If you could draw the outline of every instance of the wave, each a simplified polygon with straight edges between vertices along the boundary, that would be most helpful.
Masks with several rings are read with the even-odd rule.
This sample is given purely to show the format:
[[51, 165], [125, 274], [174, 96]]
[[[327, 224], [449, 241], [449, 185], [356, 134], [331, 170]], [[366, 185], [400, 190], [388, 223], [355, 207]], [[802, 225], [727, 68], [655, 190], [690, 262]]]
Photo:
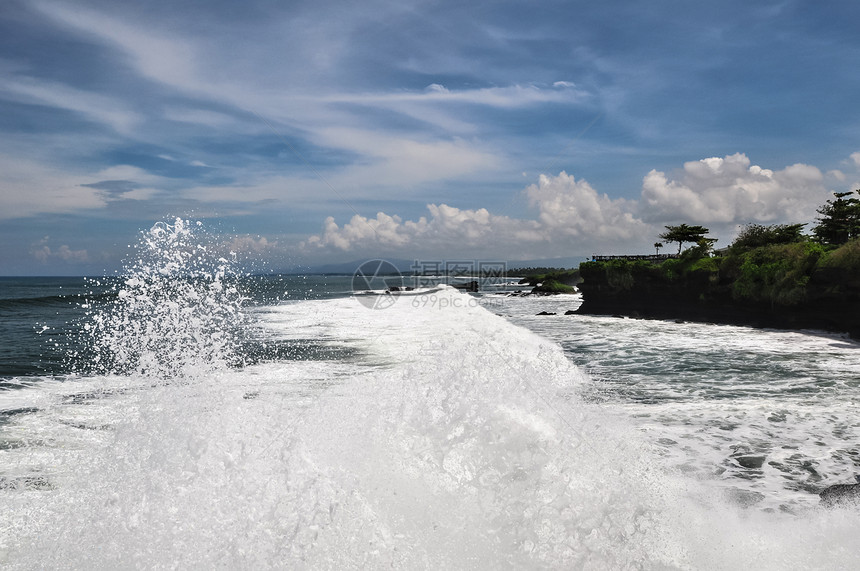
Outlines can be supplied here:
[[[632, 426], [582, 397], [591, 379], [567, 360], [559, 346], [465, 301], [468, 296], [446, 289], [449, 304], [414, 305], [403, 299], [383, 310], [372, 310], [351, 299], [298, 302], [255, 314], [274, 340], [321, 338], [355, 351], [353, 360], [271, 360], [238, 370], [222, 369], [166, 385], [136, 374], [93, 378], [51, 385], [53, 404], [13, 418], [56, 438], [61, 447], [37, 452], [53, 470], [33, 489], [21, 484], [3, 508], [7, 567], [120, 566], [357, 568], [391, 566], [411, 568], [606, 568], [727, 569], [749, 564], [764, 569], [792, 567], [847, 568], [860, 562], [854, 543], [856, 515], [844, 510], [792, 514], [745, 512], [707, 484], [665, 471], [658, 454]], [[77, 391], [87, 398], [68, 398]]]
[[[241, 295], [228, 282], [230, 263], [208, 254], [193, 226], [178, 220], [144, 233], [138, 254], [109, 303], [88, 307], [87, 337], [100, 359], [93, 371], [0, 392], [0, 459], [0, 566], [11, 568], [189, 567], [194, 568], [574, 568], [709, 569], [856, 568], [860, 563], [856, 542], [856, 511], [811, 509], [799, 514], [747, 511], [708, 482], [668, 470], [660, 452], [628, 421], [590, 400], [592, 379], [569, 361], [561, 347], [488, 311], [468, 295], [446, 287], [427, 299], [393, 296], [392, 304], [366, 304], [361, 297], [302, 301], [245, 311]], [[251, 350], [235, 324], [248, 328], [267, 349], [234, 363]]]

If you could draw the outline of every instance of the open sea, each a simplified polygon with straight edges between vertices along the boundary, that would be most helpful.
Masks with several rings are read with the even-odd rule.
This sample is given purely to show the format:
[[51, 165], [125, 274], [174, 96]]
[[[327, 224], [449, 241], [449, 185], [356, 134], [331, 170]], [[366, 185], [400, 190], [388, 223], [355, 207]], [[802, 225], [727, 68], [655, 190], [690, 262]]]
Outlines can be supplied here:
[[813, 331], [777, 331], [718, 325], [563, 314], [581, 303], [580, 296], [510, 297], [515, 284], [485, 282], [480, 293], [464, 293], [436, 280], [427, 288], [382, 295], [378, 282], [357, 288], [353, 276], [246, 276], [215, 254], [195, 227], [179, 222], [145, 232], [122, 276], [107, 278], [0, 278], [0, 567], [12, 569], [225, 568], [353, 569], [364, 568], [437, 569], [860, 569], [860, 508], [821, 508], [817, 492], [830, 484], [853, 483], [860, 469], [860, 345], [844, 336]]

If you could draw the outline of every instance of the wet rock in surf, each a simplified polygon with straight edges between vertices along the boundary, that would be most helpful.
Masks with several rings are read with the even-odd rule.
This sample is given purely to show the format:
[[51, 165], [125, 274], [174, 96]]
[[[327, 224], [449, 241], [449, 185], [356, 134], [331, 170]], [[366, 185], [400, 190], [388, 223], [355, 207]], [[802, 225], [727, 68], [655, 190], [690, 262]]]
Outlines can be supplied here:
[[832, 507], [848, 505], [860, 506], [860, 483], [856, 484], [842, 484], [830, 486], [819, 493], [821, 506]]
[[761, 469], [765, 461], [766, 457], [762, 455], [743, 455], [734, 457], [734, 459], [741, 467], [749, 469]]

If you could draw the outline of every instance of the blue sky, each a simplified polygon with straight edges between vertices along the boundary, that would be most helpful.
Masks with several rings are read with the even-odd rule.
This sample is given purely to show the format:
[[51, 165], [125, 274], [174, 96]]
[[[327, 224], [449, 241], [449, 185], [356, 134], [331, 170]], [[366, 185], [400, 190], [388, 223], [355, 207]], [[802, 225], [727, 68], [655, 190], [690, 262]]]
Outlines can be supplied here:
[[744, 223], [810, 222], [830, 192], [860, 188], [860, 40], [855, 29], [860, 7], [856, 2], [463, 2], [90, 1], [68, 2], [5, 0], [0, 17], [0, 274], [99, 274], [116, 270], [140, 231], [175, 215], [204, 221], [226, 248], [273, 268], [376, 257], [511, 260], [650, 251], [664, 225], [683, 222], [707, 225], [724, 246]]

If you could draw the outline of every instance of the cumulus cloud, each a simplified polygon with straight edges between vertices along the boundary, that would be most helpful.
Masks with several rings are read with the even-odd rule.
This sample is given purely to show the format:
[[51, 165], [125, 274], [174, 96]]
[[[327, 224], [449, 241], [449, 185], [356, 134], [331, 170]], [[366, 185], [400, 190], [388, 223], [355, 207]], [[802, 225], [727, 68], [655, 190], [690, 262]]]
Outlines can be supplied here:
[[223, 245], [224, 249], [234, 253], [249, 254], [258, 254], [269, 251], [278, 246], [278, 241], [269, 241], [266, 237], [246, 235], [235, 236]]
[[513, 235], [528, 240], [529, 234], [520, 233], [519, 222], [508, 217], [491, 215], [486, 209], [471, 210], [460, 209], [443, 204], [428, 204], [429, 217], [421, 217], [416, 221], [408, 220], [404, 221], [399, 217], [379, 212], [375, 218], [368, 218], [357, 214], [341, 228], [331, 216], [325, 219], [322, 234], [312, 236], [301, 246], [305, 248], [332, 248], [343, 251], [350, 251], [369, 246], [378, 246], [394, 249], [419, 246], [423, 249], [442, 247], [455, 243], [468, 243], [476, 247], [485, 245], [486, 241], [492, 239], [503, 241]]
[[574, 176], [561, 172], [557, 177], [541, 175], [538, 184], [530, 185], [525, 191], [531, 205], [539, 210], [539, 219], [549, 238], [559, 234], [577, 237], [599, 238], [603, 240], [615, 241], [629, 239], [647, 232], [648, 228], [642, 221], [635, 218], [632, 213], [635, 203], [622, 199], [611, 200], [606, 194], [600, 194], [585, 180], [576, 180]]
[[67, 245], [62, 245], [57, 248], [53, 249], [49, 246], [50, 237], [47, 236], [31, 246], [31, 253], [34, 258], [43, 263], [48, 263], [53, 261], [74, 262], [86, 262], [90, 261], [90, 257], [86, 249], [73, 250]]
[[860, 168], [860, 152], [855, 152], [850, 155], [851, 162], [852, 161], [856, 167]]
[[824, 177], [818, 167], [802, 164], [794, 164], [776, 172], [753, 164], [745, 154], [739, 153], [722, 158], [714, 157], [685, 163], [682, 170], [672, 178], [660, 171], [652, 170], [644, 178], [639, 213], [644, 221], [674, 223], [688, 220], [701, 224], [736, 224], [750, 222], [804, 221], [814, 214], [815, 208], [826, 200], [828, 193], [823, 183]]
[[326, 219], [321, 233], [310, 237], [300, 246], [307, 251], [329, 250], [359, 252], [364, 249], [406, 255], [425, 250], [492, 253], [527, 251], [545, 257], [583, 254], [592, 251], [645, 251], [666, 225], [681, 222], [710, 225], [713, 234], [726, 242], [732, 237], [738, 225], [749, 222], [772, 223], [812, 221], [816, 210], [829, 196], [823, 184], [824, 175], [814, 166], [796, 164], [775, 171], [755, 165], [742, 153], [720, 158], [716, 157], [688, 162], [674, 179], [655, 169], [644, 176], [640, 200], [613, 199], [596, 190], [586, 181], [563, 172], [555, 176], [541, 175], [537, 183], [528, 186], [523, 192], [535, 214], [530, 218], [513, 218], [493, 214], [485, 208], [466, 210], [443, 204], [427, 204], [428, 215], [415, 220], [403, 220], [398, 216], [379, 212], [374, 219], [357, 215], [340, 227], [332, 216]]
[[379, 212], [375, 218], [367, 218], [357, 214], [341, 228], [331, 216], [325, 220], [321, 234], [312, 236], [301, 245], [304, 250], [329, 249], [358, 252], [371, 246], [393, 252], [440, 251], [451, 250], [463, 252], [501, 255], [505, 252], [521, 252], [526, 255], [572, 255], [571, 248], [582, 248], [577, 254], [600, 243], [607, 245], [619, 244], [647, 237], [651, 228], [631, 215], [631, 203], [622, 199], [616, 200], [597, 193], [585, 180], [578, 181], [573, 177], [563, 172], [554, 177], [542, 175], [538, 183], [525, 189], [525, 194], [537, 214], [536, 219], [521, 219], [492, 214], [486, 208], [461, 209], [445, 204], [427, 204], [428, 215], [415, 220], [403, 220], [398, 216]]

